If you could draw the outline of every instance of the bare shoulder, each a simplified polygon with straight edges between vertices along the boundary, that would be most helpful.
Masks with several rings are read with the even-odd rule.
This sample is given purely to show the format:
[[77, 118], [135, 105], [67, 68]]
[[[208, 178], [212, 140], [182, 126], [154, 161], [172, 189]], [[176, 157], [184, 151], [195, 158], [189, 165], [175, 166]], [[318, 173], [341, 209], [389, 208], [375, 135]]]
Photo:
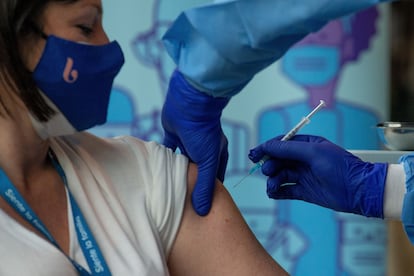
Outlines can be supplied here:
[[190, 164], [188, 172], [188, 190], [182, 222], [175, 242], [168, 260], [168, 263], [171, 275], [236, 275], [240, 276], [247, 275], [288, 275], [269, 254], [264, 249], [257, 240], [242, 217], [238, 209], [224, 186], [220, 181], [216, 181], [214, 197], [212, 209], [208, 215], [204, 217], [198, 216], [193, 210], [191, 203], [191, 192], [197, 177], [197, 169], [194, 164]]

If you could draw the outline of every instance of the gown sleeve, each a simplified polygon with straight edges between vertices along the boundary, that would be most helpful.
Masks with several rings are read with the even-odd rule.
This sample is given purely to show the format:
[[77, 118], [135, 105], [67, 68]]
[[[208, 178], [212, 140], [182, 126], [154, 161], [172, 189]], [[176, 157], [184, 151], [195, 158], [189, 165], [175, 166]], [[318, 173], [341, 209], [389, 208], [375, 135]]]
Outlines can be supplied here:
[[406, 182], [406, 193], [404, 197], [403, 203], [402, 214], [401, 218], [404, 229], [411, 243], [414, 244], [414, 153], [400, 157], [400, 161], [403, 165], [406, 176], [405, 180]]
[[237, 0], [214, 3], [190, 9], [181, 13], [164, 35], [163, 41], [167, 51], [177, 65], [178, 69], [198, 88], [207, 94], [217, 97], [225, 97], [232, 96], [241, 90], [233, 88], [246, 85], [257, 73], [277, 60], [294, 44], [310, 33], [317, 31], [332, 20], [365, 9], [383, 2], [389, 2], [393, 0]]

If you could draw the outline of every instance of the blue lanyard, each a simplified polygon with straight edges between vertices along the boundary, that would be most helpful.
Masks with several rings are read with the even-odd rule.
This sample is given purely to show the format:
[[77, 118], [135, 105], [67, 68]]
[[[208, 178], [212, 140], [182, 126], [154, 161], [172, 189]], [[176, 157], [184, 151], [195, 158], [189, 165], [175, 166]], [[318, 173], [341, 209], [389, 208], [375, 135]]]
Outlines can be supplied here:
[[[50, 152], [49, 155], [57, 171], [62, 178], [68, 191], [69, 199], [71, 204], [74, 223], [79, 243], [92, 274], [91, 274], [79, 264], [68, 256], [65, 255], [71, 262], [81, 276], [99, 275], [100, 276], [110, 276], [111, 274], [109, 269], [100, 250], [78, 205], [70, 192], [67, 182], [66, 176], [61, 166], [52, 152]], [[6, 175], [3, 170], [0, 169], [0, 195], [27, 221], [38, 230], [55, 246], [63, 253], [64, 253], [56, 241], [39, 218], [27, 203]]]

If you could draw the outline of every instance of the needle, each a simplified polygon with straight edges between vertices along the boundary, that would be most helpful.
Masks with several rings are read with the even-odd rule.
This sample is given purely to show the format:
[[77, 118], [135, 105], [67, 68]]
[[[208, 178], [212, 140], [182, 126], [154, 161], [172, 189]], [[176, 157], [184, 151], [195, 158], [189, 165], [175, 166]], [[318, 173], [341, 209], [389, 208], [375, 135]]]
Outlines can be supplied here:
[[[310, 122], [310, 118], [323, 107], [325, 106], [325, 102], [321, 99], [319, 105], [314, 108], [309, 114], [302, 118], [302, 120], [297, 124], [285, 135], [283, 137], [280, 141], [286, 141], [292, 138], [302, 127]], [[247, 177], [255, 172], [260, 168], [261, 168], [265, 161], [269, 160], [271, 158], [267, 155], [263, 156], [261, 160], [260, 160], [249, 170], [248, 174], [244, 176], [241, 180], [234, 185], [232, 186], [234, 187], [238, 186], [240, 183], [244, 181]]]

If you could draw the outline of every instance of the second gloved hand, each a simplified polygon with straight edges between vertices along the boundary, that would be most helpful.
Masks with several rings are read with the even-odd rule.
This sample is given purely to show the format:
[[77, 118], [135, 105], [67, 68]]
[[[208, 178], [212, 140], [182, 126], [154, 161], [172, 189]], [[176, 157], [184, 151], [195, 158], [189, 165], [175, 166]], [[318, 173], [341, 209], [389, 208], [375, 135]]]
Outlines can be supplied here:
[[258, 161], [266, 154], [272, 158], [263, 164], [262, 172], [268, 176], [267, 187], [268, 196], [275, 199], [296, 199], [301, 200], [339, 211], [358, 214], [366, 216], [383, 218], [383, 205], [384, 189], [388, 165], [383, 163], [369, 163], [363, 161], [349, 152], [321, 137], [305, 135], [296, 135], [291, 140], [282, 142], [279, 137], [268, 141], [251, 150], [248, 157], [254, 162]]
[[195, 188], [192, 194], [192, 203], [195, 210], [199, 215], [206, 215], [210, 210], [214, 191], [215, 179], [217, 178], [223, 181], [228, 158], [227, 139], [223, 133], [220, 120], [222, 111], [229, 101], [230, 98], [216, 97], [211, 96], [199, 91], [190, 84], [179, 71], [175, 71], [172, 76], [169, 85], [167, 96], [162, 111], [162, 123], [165, 133], [164, 144], [174, 150], [178, 147], [182, 153], [198, 165], [198, 175]]

